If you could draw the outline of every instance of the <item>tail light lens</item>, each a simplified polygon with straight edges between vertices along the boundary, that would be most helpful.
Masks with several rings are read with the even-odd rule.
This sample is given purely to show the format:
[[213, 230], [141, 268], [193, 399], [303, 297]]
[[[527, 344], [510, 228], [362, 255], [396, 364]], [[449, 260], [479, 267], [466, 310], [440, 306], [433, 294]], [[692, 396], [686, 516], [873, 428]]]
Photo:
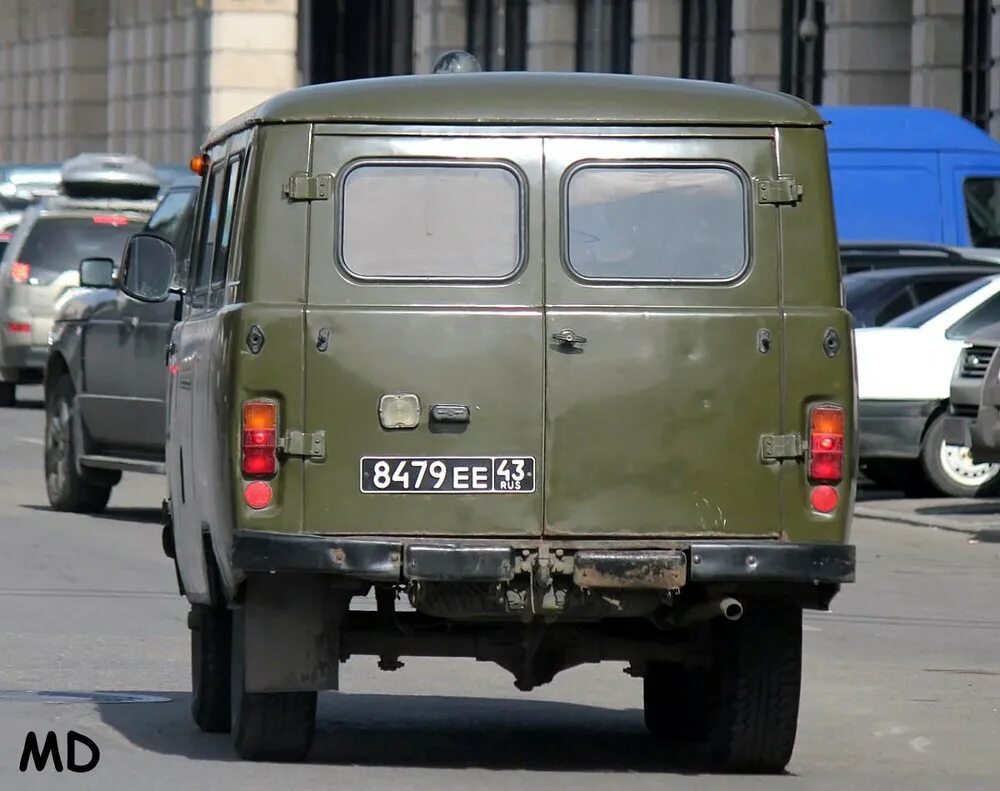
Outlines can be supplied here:
[[277, 405], [274, 401], [260, 400], [250, 400], [243, 403], [242, 418], [242, 444], [241, 471], [245, 477], [260, 478], [273, 476], [277, 469], [276, 444], [277, 420]]
[[808, 476], [811, 481], [819, 483], [838, 483], [843, 479], [844, 456], [844, 430], [845, 416], [843, 407], [824, 405], [812, 408], [809, 417], [810, 428], [809, 442]]
[[31, 268], [28, 263], [15, 261], [11, 266], [10, 275], [12, 282], [20, 284], [28, 283], [31, 273]]
[[31, 324], [27, 322], [7, 322], [6, 327], [7, 331], [11, 333], [25, 334], [31, 332]]

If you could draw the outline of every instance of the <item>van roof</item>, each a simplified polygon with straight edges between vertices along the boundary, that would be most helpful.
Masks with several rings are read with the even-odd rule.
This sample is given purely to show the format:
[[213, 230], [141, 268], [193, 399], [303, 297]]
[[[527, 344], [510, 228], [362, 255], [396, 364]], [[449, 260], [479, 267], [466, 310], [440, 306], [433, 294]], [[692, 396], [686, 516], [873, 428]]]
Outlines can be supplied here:
[[281, 93], [214, 130], [207, 139], [208, 146], [241, 129], [258, 124], [333, 122], [444, 124], [634, 125], [817, 126], [824, 122], [809, 104], [792, 96], [728, 84], [682, 79], [625, 75], [540, 72], [483, 72], [477, 73], [399, 76], [354, 80], [308, 86]]
[[822, 107], [818, 110], [830, 123], [827, 134], [828, 145], [831, 150], [885, 150], [938, 151], [942, 150], [1000, 152], [1000, 145], [985, 132], [970, 122], [950, 112], [941, 109], [898, 106], [851, 106], [847, 107]]

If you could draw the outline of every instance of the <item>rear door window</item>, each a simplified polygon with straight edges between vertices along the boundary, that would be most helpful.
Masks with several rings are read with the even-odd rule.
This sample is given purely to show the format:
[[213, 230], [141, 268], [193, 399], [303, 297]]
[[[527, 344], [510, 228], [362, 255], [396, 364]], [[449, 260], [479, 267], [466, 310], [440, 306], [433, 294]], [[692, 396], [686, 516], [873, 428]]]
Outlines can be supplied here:
[[51, 279], [63, 272], [77, 269], [82, 259], [92, 257], [110, 258], [118, 265], [126, 243], [132, 235], [142, 230], [144, 224], [141, 220], [129, 218], [122, 214], [107, 213], [84, 217], [41, 216], [30, 230], [18, 255], [18, 260], [31, 266], [31, 275]]
[[585, 165], [569, 173], [566, 189], [566, 258], [571, 272], [586, 280], [728, 281], [737, 277], [748, 267], [747, 194], [744, 180], [734, 169], [719, 166], [644, 165]]
[[1000, 247], [1000, 178], [969, 178], [964, 181], [963, 190], [970, 233], [971, 245], [978, 247]]
[[360, 279], [411, 280], [497, 280], [507, 278], [520, 268], [523, 254], [521, 179], [512, 168], [497, 164], [418, 164], [412, 163], [367, 163], [354, 167], [343, 180], [341, 196], [339, 260], [348, 273]]

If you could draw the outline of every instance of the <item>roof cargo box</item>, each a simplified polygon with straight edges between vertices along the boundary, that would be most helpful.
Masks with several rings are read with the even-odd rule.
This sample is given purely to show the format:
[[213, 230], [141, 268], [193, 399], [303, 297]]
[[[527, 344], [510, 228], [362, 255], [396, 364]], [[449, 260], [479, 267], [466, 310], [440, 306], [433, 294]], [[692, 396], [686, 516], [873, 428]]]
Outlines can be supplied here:
[[154, 167], [136, 156], [119, 154], [93, 153], [83, 153], [63, 163], [61, 173], [63, 193], [71, 197], [98, 197], [136, 199], [154, 198], [159, 190], [159, 178]]

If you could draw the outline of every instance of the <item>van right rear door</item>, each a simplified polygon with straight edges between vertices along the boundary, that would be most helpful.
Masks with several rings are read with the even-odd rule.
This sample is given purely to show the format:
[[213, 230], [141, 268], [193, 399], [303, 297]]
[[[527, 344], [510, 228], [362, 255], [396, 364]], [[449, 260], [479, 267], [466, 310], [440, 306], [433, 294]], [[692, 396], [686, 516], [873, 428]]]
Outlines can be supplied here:
[[781, 530], [779, 466], [761, 463], [761, 436], [778, 432], [781, 425], [783, 340], [779, 287], [778, 206], [757, 200], [757, 183], [777, 178], [774, 148], [767, 129], [751, 137], [743, 130], [730, 136], [721, 131], [716, 136], [557, 138], [545, 140], [546, 234], [546, 362], [545, 535], [554, 537], [773, 536]]

